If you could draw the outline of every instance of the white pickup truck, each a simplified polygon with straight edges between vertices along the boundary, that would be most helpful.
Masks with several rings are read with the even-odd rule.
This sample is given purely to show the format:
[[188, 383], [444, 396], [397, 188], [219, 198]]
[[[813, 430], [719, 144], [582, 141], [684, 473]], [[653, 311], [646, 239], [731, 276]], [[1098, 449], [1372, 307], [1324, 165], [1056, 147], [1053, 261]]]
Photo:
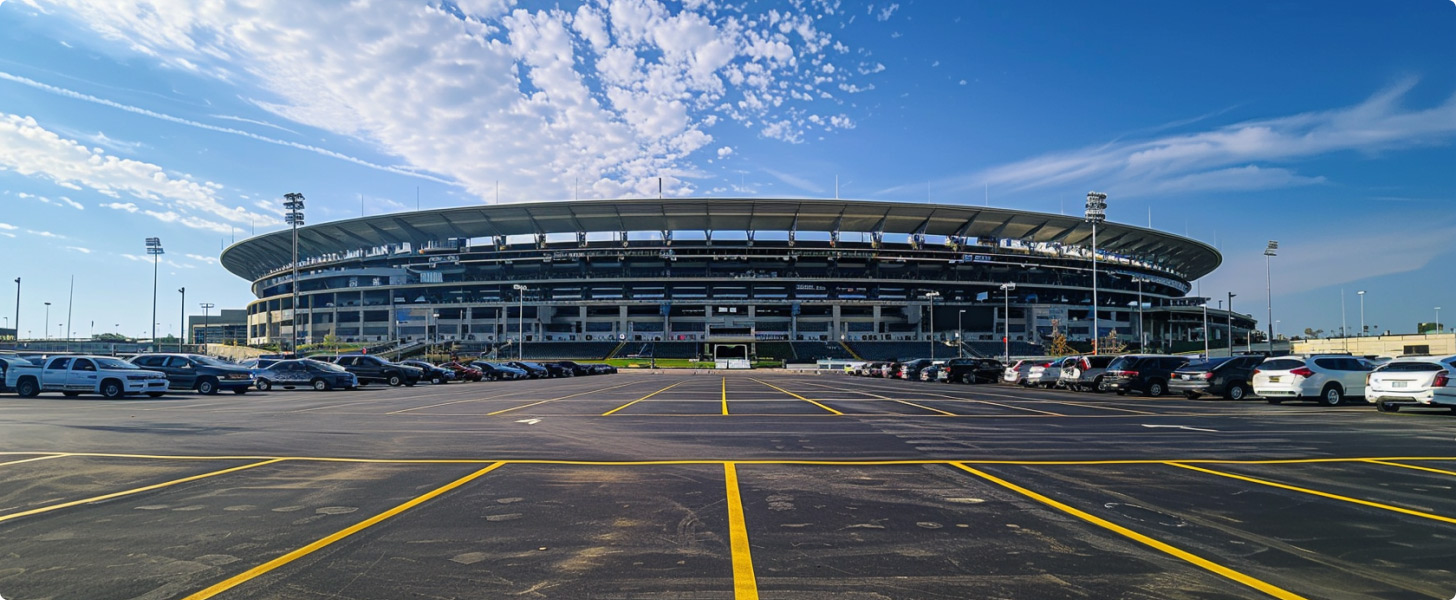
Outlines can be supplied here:
[[42, 366], [14, 366], [5, 373], [5, 386], [23, 397], [34, 397], [43, 392], [60, 392], [70, 398], [87, 392], [97, 394], [109, 399], [117, 399], [132, 393], [144, 393], [154, 398], [164, 394], [169, 386], [165, 373], [142, 369], [121, 359], [103, 356], [59, 356], [46, 359]]

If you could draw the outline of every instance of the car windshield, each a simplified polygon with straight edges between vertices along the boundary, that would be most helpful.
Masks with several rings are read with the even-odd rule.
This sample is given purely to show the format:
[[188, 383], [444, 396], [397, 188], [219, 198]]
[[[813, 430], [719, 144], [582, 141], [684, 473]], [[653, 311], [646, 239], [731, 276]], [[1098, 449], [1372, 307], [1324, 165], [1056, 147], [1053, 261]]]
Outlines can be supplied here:
[[317, 369], [335, 372], [347, 372], [344, 368], [338, 365], [332, 363], [311, 359], [305, 359], [303, 362], [309, 366]]
[[1135, 359], [1131, 357], [1119, 357], [1111, 362], [1108, 366], [1108, 370], [1122, 370], [1132, 365]]
[[208, 356], [202, 355], [192, 355], [191, 358], [198, 363], [203, 365], [217, 367], [238, 367], [240, 365]]
[[1231, 360], [1230, 358], [1225, 357], [1223, 358], [1199, 359], [1191, 361], [1177, 370], [1182, 371], [1195, 371], [1210, 370]]
[[100, 368], [110, 369], [141, 370], [138, 366], [118, 359], [106, 357], [96, 357], [94, 360]]

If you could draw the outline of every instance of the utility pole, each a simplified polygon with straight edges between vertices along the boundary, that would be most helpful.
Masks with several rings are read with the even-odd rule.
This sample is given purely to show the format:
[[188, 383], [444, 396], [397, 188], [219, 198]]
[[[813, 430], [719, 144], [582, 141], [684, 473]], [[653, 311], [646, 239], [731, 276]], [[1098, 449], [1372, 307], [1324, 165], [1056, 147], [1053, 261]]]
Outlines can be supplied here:
[[154, 324], [151, 330], [151, 338], [154, 343], [157, 337], [156, 326], [157, 280], [158, 268], [160, 255], [164, 254], [164, 250], [158, 237], [150, 237], [145, 239], [147, 252], [154, 257], [154, 280], [152, 306], [152, 315], [150, 323]]
[[1237, 294], [1228, 291], [1228, 312], [1227, 316], [1228, 326], [1228, 356], [1233, 357], [1234, 336], [1232, 326], [1232, 318], [1233, 312], [1232, 303], [1233, 299]]
[[200, 303], [200, 307], [204, 309], [204, 326], [202, 332], [194, 342], [200, 344], [205, 344], [207, 339], [209, 323], [209, 312], [211, 308], [215, 307], [215, 304], [210, 302]]

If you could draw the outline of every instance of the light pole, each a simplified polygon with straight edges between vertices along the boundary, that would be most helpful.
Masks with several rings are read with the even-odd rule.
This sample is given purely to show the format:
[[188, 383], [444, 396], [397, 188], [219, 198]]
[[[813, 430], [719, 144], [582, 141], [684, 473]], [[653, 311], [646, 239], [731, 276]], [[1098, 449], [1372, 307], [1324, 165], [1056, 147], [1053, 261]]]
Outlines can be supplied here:
[[1004, 306], [1003, 323], [1004, 327], [1003, 336], [1003, 342], [1005, 362], [1010, 367], [1009, 354], [1009, 323], [1010, 319], [1009, 308], [1009, 295], [1016, 287], [1015, 283], [1006, 283], [999, 286], [999, 289], [1004, 292]]
[[17, 286], [17, 296], [15, 314], [15, 321], [16, 341], [19, 342], [19, 320], [21, 296], [21, 278], [18, 277], [14, 280]]
[[1266, 257], [1266, 297], [1268, 313], [1267, 322], [1269, 329], [1269, 337], [1268, 342], [1271, 356], [1273, 352], [1274, 336], [1274, 320], [1272, 316], [1272, 302], [1271, 269], [1272, 257], [1276, 256], [1279, 245], [1277, 241], [1273, 240], [1269, 240], [1263, 253]]
[[288, 211], [285, 215], [285, 222], [292, 226], [292, 239], [293, 251], [291, 288], [292, 294], [291, 333], [290, 349], [297, 351], [298, 331], [299, 297], [298, 264], [298, 228], [306, 223], [303, 212], [305, 197], [300, 193], [286, 193], [283, 206]]
[[1229, 356], [1233, 357], [1234, 336], [1232, 326], [1232, 316], [1233, 312], [1232, 303], [1233, 299], [1237, 294], [1230, 292], [1228, 294], [1228, 311], [1227, 315], [1228, 327], [1228, 348]]
[[1137, 283], [1138, 295], [1138, 302], [1139, 324], [1138, 332], [1139, 340], [1139, 352], [1146, 352], [1147, 341], [1145, 334], [1145, 326], [1142, 290], [1142, 284], [1148, 280], [1142, 277], [1133, 277], [1134, 281]]
[[178, 352], [181, 353], [184, 351], [183, 345], [187, 336], [185, 334], [186, 328], [185, 305], [185, 298], [186, 288], [183, 287], [178, 290], [181, 295], [181, 301], [179, 309], [179, 324]]
[[[513, 284], [513, 289], [517, 292], [518, 298], [518, 338], [517, 342], [518, 348], [518, 360], [523, 360], [524, 332], [524, 294], [530, 288], [521, 284]], [[654, 350], [654, 361], [655, 359], [655, 348]]]
[[150, 237], [145, 239], [147, 254], [154, 256], [154, 279], [152, 309], [152, 317], [150, 322], [154, 323], [151, 333], [151, 337], [154, 341], [157, 337], [155, 328], [156, 318], [157, 288], [157, 282], [158, 268], [160, 255], [165, 254], [158, 237]]
[[935, 339], [934, 316], [934, 299], [940, 295], [938, 291], [931, 291], [924, 295], [929, 303], [929, 327], [930, 359], [933, 361], [935, 357]]
[[960, 358], [964, 357], [963, 336], [963, 316], [966, 311], [965, 309], [959, 309], [957, 321], [957, 334], [956, 338], [957, 346], [957, 357]]
[[204, 326], [195, 343], [205, 344], [208, 333], [209, 321], [209, 312], [211, 308], [215, 307], [215, 303], [205, 302], [200, 303], [200, 307], [204, 309]]
[[49, 309], [52, 303], [50, 302], [44, 302], [45, 308], [45, 319], [42, 323], [47, 325], [44, 328], [45, 339], [49, 340], [49, 330], [48, 326], [49, 318]]
[[1093, 355], [1100, 355], [1100, 332], [1098, 323], [1099, 304], [1098, 299], [1097, 264], [1097, 243], [1096, 238], [1097, 226], [1105, 221], [1106, 200], [1107, 194], [1090, 191], [1086, 195], [1085, 218], [1092, 226], [1092, 243], [1091, 252], [1093, 292], [1092, 321]]
[[1360, 302], [1360, 321], [1361, 327], [1359, 333], [1362, 338], [1366, 335], [1365, 319], [1364, 310], [1364, 296], [1366, 292], [1365, 290], [1358, 290], [1357, 292]]

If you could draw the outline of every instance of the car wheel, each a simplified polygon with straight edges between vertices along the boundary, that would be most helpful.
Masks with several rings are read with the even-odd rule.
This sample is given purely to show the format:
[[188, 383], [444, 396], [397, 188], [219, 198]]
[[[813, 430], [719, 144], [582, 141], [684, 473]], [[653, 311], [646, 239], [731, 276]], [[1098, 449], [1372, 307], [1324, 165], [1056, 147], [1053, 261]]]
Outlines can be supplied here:
[[1225, 395], [1226, 399], [1233, 401], [1240, 401], [1245, 399], [1247, 392], [1243, 384], [1239, 383], [1235, 383], [1227, 388]]
[[1401, 408], [1397, 404], [1385, 402], [1377, 402], [1376, 405], [1377, 410], [1382, 413], [1397, 412]]
[[1104, 393], [1107, 391], [1107, 387], [1102, 377], [1099, 377], [1095, 379], [1093, 387], [1096, 393]]
[[124, 388], [120, 382], [115, 380], [106, 380], [101, 385], [99, 390], [102, 396], [107, 399], [118, 399], [123, 397], [125, 393]]
[[437, 376], [431, 379], [431, 383], [434, 385], [441, 385], [445, 383], [445, 378]]
[[261, 391], [270, 391], [272, 388], [272, 383], [265, 379], [258, 379], [255, 383], [255, 387]]
[[1338, 385], [1330, 384], [1325, 387], [1320, 396], [1320, 402], [1327, 406], [1338, 406], [1343, 402], [1344, 398], [1342, 389]]
[[1195, 400], [1199, 398], [1200, 394], [1196, 392], [1186, 391], [1182, 394], [1189, 400]]
[[397, 387], [403, 384], [404, 382], [403, 378], [399, 375], [389, 375], [387, 380], [387, 384], [392, 387]]
[[204, 378], [198, 382], [196, 390], [203, 395], [212, 395], [218, 393], [217, 382], [210, 378]]
[[328, 391], [332, 389], [331, 383], [321, 378], [316, 378], [311, 381], [312, 388], [317, 391]]
[[17, 394], [22, 397], [32, 398], [38, 396], [40, 392], [40, 387], [34, 379], [30, 378], [26, 378], [18, 382], [16, 386]]
[[1148, 384], [1147, 395], [1151, 397], [1158, 397], [1162, 396], [1165, 390], [1162, 381], [1154, 380]]

